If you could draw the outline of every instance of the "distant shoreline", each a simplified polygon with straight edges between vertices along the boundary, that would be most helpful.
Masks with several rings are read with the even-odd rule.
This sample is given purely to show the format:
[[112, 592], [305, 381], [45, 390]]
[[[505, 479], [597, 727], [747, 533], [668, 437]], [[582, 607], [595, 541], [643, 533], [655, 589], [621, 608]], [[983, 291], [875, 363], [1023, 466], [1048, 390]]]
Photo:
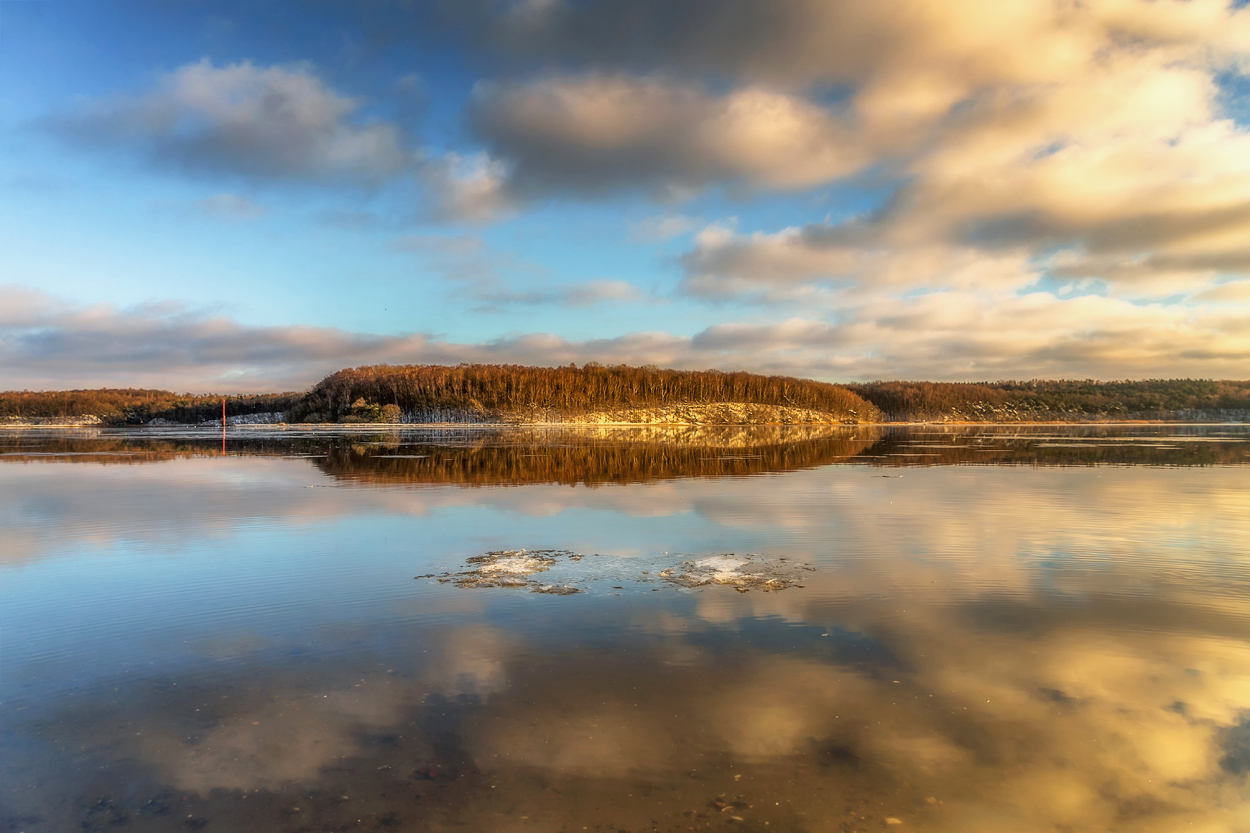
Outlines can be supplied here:
[[127, 389], [0, 392], [0, 424], [78, 427], [93, 425], [220, 426], [223, 416], [228, 424], [471, 426], [674, 425], [911, 425], [1250, 424], [1250, 381], [1186, 379], [1121, 381], [1047, 380], [960, 383], [887, 381], [842, 384], [741, 372], [667, 370], [651, 367], [589, 365], [534, 368], [516, 365], [382, 365], [351, 368], [332, 373], [306, 391], [229, 396], [178, 394], [165, 390]]

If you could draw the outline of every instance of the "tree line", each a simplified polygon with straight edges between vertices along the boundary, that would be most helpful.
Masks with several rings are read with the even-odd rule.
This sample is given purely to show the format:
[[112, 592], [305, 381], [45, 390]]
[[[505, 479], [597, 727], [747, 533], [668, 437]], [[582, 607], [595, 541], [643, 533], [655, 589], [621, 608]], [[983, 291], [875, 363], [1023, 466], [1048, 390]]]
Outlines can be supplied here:
[[592, 363], [583, 366], [543, 367], [480, 364], [442, 365], [367, 366], [337, 371], [316, 384], [288, 414], [288, 421], [335, 421], [394, 405], [404, 412], [424, 413], [459, 409], [496, 413], [555, 411], [570, 414], [682, 404], [743, 403], [804, 408], [867, 423], [880, 418], [875, 408], [845, 386], [782, 376], [766, 376], [741, 372], [663, 370], [654, 367], [604, 366]]
[[0, 418], [48, 419], [96, 416], [110, 424], [142, 424], [157, 418], [183, 423], [195, 423], [221, 418], [222, 398], [226, 400], [226, 416], [234, 416], [273, 412], [286, 412], [303, 397], [298, 393], [259, 394], [254, 395], [180, 394], [162, 390], [128, 388], [56, 391], [10, 391], [0, 393]]
[[[887, 381], [845, 385], [740, 372], [662, 370], [654, 367], [604, 366], [592, 363], [579, 367], [533, 367], [514, 365], [380, 365], [345, 369], [327, 376], [306, 392], [225, 396], [227, 416], [279, 412], [290, 422], [397, 421], [401, 415], [478, 414], [484, 417], [559, 412], [569, 415], [664, 406], [735, 403], [802, 408], [827, 413], [851, 422], [948, 420], [998, 422], [1095, 418], [1183, 418], [1207, 415], [1250, 415], [1250, 381], [1170, 380], [1155, 379], [1134, 381], [1048, 380], [961, 383]], [[219, 419], [222, 396], [184, 394], [148, 389], [0, 392], [0, 419], [50, 419], [94, 416], [115, 424], [140, 424], [159, 418], [183, 424]]]
[[1133, 381], [1049, 380], [954, 383], [887, 381], [847, 385], [850, 389], [872, 403], [891, 421], [926, 421], [948, 419], [971, 421], [1016, 421], [1025, 419], [1058, 420], [1069, 418], [1182, 418], [1186, 412], [1250, 411], [1250, 381], [1180, 380], [1153, 379]]

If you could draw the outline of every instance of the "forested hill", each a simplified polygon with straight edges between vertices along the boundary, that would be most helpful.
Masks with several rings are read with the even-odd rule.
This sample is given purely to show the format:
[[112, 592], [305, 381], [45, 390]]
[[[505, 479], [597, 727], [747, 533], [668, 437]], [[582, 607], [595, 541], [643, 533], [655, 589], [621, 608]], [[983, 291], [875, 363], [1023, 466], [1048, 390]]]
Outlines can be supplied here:
[[[592, 364], [554, 368], [505, 365], [427, 365], [358, 367], [333, 373], [304, 393], [226, 396], [227, 416], [242, 420], [305, 422], [716, 422], [844, 422], [913, 421], [1001, 422], [1116, 420], [1191, 420], [1250, 421], [1250, 381], [1173, 380], [984, 382], [980, 383], [888, 382], [842, 385], [785, 377], [714, 371], [683, 371]], [[185, 424], [220, 419], [222, 397], [142, 389], [102, 389], [65, 391], [0, 393], [0, 419], [8, 422], [92, 420], [116, 424], [137, 424], [160, 420]]]
[[824, 416], [827, 421], [870, 422], [881, 419], [875, 408], [843, 385], [779, 376], [765, 376], [741, 372], [663, 370], [652, 367], [606, 366], [591, 363], [581, 367], [534, 367], [511, 365], [439, 365], [371, 366], [342, 370], [321, 380], [288, 415], [292, 421], [330, 421], [369, 417], [372, 410], [392, 406], [407, 414], [443, 422], [439, 417], [464, 412], [517, 419], [566, 421], [589, 415], [633, 416], [639, 421], [658, 421], [638, 412], [682, 406], [702, 407], [729, 404], [751, 405]]

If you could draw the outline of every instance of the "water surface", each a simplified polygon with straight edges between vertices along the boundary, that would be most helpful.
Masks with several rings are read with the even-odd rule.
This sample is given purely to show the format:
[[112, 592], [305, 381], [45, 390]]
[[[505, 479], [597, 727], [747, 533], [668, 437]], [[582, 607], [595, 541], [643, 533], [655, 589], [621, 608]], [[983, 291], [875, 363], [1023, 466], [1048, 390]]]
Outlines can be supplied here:
[[[1250, 831], [1250, 434], [1244, 426], [1004, 426], [991, 428], [701, 429], [676, 437], [658, 430], [329, 431], [237, 429], [226, 437], [192, 431], [0, 431], [0, 830], [9, 831], [813, 831]], [[553, 596], [522, 587], [463, 588], [437, 580], [489, 551], [526, 549], [580, 554], [549, 572], [580, 592]], [[666, 582], [659, 571], [683, 561], [743, 554], [810, 567], [800, 585], [772, 592]]]

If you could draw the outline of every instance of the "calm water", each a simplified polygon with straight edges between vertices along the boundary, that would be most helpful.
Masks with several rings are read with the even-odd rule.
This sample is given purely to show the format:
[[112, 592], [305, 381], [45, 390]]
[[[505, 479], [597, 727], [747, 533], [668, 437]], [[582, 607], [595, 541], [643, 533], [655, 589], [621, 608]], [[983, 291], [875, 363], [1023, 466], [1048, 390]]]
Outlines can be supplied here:
[[[0, 431], [0, 831], [693, 831], [1250, 831], [1250, 431], [1245, 426], [694, 431], [676, 439], [649, 431], [321, 432], [239, 430], [227, 438], [189, 431]], [[661, 571], [732, 553], [788, 569], [800, 579], [782, 591], [677, 584]], [[455, 578], [488, 551], [564, 550], [548, 572], [520, 577], [525, 587], [458, 588]], [[566, 595], [529, 592], [549, 581], [580, 591]]]

